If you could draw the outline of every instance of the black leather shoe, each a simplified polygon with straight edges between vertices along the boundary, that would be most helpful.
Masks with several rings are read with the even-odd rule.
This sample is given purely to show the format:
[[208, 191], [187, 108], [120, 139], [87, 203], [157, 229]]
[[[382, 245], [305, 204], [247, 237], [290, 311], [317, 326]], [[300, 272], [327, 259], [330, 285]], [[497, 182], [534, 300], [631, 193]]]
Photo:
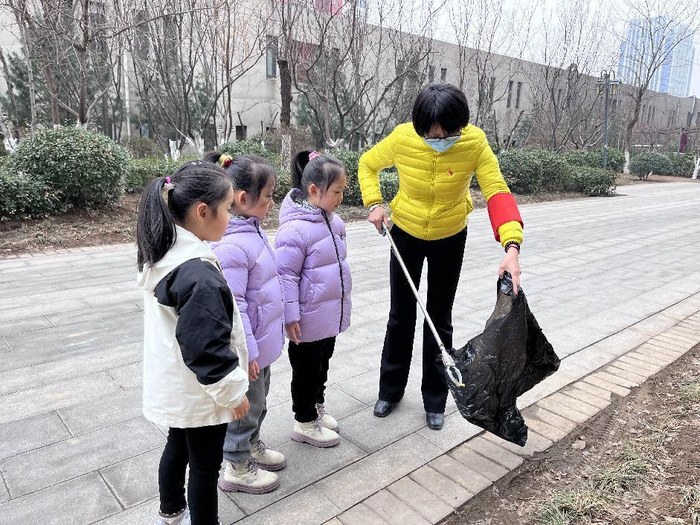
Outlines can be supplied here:
[[378, 399], [375, 405], [374, 410], [374, 416], [382, 418], [388, 416], [393, 410], [396, 404], [397, 403], [393, 403], [379, 399]]
[[434, 413], [426, 412], [426, 420], [428, 427], [434, 430], [442, 430], [444, 423], [444, 413]]

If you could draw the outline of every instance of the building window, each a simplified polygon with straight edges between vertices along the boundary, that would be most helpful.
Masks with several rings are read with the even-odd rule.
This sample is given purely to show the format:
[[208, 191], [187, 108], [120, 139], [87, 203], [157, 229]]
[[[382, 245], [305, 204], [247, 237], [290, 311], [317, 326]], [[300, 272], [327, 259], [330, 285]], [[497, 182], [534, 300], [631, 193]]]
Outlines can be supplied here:
[[236, 128], [236, 140], [238, 141], [242, 141], [247, 139], [247, 126], [243, 125], [237, 125]]
[[429, 72], [428, 76], [429, 82], [433, 82], [435, 78], [435, 67], [433, 66], [429, 66]]
[[511, 108], [512, 102], [513, 80], [508, 82], [507, 101], [507, 108]]
[[267, 36], [266, 59], [266, 78], [277, 78], [277, 39], [274, 37], [269, 35]]
[[521, 94], [522, 86], [522, 82], [518, 82], [517, 84], [516, 97], [516, 106], [515, 104], [516, 109], [520, 109]]
[[441, 80], [442, 82], [446, 82], [447, 72], [447, 68], [441, 68]]
[[489, 101], [492, 103], [494, 101], [495, 93], [495, 85], [496, 81], [495, 77], [491, 77], [490, 79], [489, 94]]

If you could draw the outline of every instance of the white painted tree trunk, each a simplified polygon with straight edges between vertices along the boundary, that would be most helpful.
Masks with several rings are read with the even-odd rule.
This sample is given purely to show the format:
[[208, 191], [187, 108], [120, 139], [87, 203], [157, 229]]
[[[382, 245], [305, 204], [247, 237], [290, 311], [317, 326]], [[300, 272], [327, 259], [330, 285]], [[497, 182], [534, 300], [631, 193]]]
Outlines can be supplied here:
[[291, 147], [292, 142], [291, 138], [291, 134], [287, 133], [283, 133], [281, 137], [282, 141], [281, 146], [281, 155], [282, 167], [284, 171], [291, 173], [292, 154]]
[[694, 156], [694, 163], [695, 165], [692, 177], [692, 179], [697, 179], [700, 172], [700, 157], [698, 156]]
[[626, 149], [624, 153], [625, 159], [625, 161], [623, 169], [623, 173], [628, 175], [630, 172], [629, 168], [630, 160], [630, 154], [629, 150]]
[[176, 162], [179, 160], [180, 156], [180, 152], [178, 148], [178, 141], [174, 140], [169, 140], [170, 156], [173, 161]]

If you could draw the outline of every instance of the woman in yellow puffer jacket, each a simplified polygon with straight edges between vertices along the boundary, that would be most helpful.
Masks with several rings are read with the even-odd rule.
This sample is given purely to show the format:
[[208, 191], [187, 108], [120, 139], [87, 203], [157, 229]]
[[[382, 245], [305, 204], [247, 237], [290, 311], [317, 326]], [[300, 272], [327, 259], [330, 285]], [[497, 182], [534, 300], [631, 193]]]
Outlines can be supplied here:
[[[389, 225], [379, 183], [379, 171], [392, 166], [397, 167], [400, 184], [398, 193], [390, 205], [392, 213], [392, 235], [416, 286], [419, 282], [424, 260], [428, 260], [428, 286], [427, 309], [446, 347], [452, 346], [452, 309], [461, 269], [467, 233], [467, 218], [473, 207], [469, 186], [474, 174], [486, 200], [495, 237], [504, 247], [506, 254], [499, 268], [499, 276], [506, 270], [512, 275], [516, 291], [519, 281], [520, 269], [518, 257], [523, 236], [523, 224], [515, 201], [504, 180], [495, 157], [482, 130], [469, 124], [469, 111], [465, 94], [450, 84], [432, 84], [419, 93], [413, 109], [412, 122], [397, 126], [392, 133], [361, 157], [358, 175], [364, 203], [370, 210], [369, 220], [381, 231], [382, 224]], [[391, 306], [382, 355], [379, 396], [373, 413], [379, 417], [386, 417], [403, 396], [409, 375], [416, 320], [416, 300], [396, 259], [392, 253], [390, 265]], [[436, 430], [442, 429], [448, 389], [444, 370], [432, 332], [425, 326], [424, 330], [422, 395], [428, 426]]]

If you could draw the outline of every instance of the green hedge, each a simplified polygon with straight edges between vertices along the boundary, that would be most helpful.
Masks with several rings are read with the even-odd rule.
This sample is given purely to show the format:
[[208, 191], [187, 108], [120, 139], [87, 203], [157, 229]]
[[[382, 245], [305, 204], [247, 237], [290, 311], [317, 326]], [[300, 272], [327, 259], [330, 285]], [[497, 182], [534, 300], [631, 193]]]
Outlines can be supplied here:
[[541, 186], [543, 190], [553, 192], [571, 191], [573, 187], [572, 175], [573, 171], [572, 167], [566, 162], [562, 156], [548, 150], [530, 150], [530, 154], [538, 159], [542, 168], [542, 182]]
[[637, 176], [641, 179], [646, 180], [650, 172], [659, 175], [669, 175], [673, 174], [673, 166], [670, 159], [665, 155], [655, 152], [643, 152], [631, 159], [629, 168], [631, 173]]
[[694, 162], [694, 156], [688, 153], [682, 154], [675, 153], [670, 155], [669, 156], [672, 166], [672, 172], [675, 176], [691, 178], [695, 167]]
[[75, 127], [58, 127], [37, 132], [22, 141], [11, 158], [9, 166], [10, 171], [43, 182], [58, 192], [66, 205], [77, 207], [98, 207], [116, 204], [124, 192], [124, 181], [129, 170], [130, 156], [126, 149], [118, 145], [106, 136]]
[[[574, 166], [585, 167], [602, 168], [603, 147], [595, 150], [571, 150], [564, 153], [563, 157], [566, 162]], [[617, 172], [621, 172], [624, 168], [625, 160], [624, 153], [617, 149], [608, 147], [607, 152], [607, 169]]]
[[231, 142], [222, 144], [217, 150], [221, 152], [233, 156], [248, 154], [257, 155], [264, 158], [269, 161], [278, 172], [281, 170], [281, 160], [280, 156], [264, 146], [261, 142], [254, 140], [244, 140], [242, 141]]
[[163, 157], [153, 157], [149, 158], [132, 159], [127, 177], [125, 183], [125, 189], [128, 193], [139, 192], [146, 186], [148, 182], [154, 178], [171, 175], [180, 164], [172, 161]]
[[64, 212], [67, 207], [62, 201], [60, 193], [54, 190], [45, 182], [39, 179], [29, 177], [23, 174], [14, 174], [3, 168], [0, 171], [0, 222], [25, 219], [37, 219]]
[[616, 184], [616, 174], [610, 170], [605, 170], [601, 168], [579, 167], [573, 167], [572, 172], [572, 189], [577, 192], [584, 193], [590, 196], [611, 196], [615, 194]]
[[542, 157], [539, 151], [535, 150], [510, 150], [499, 153], [498, 159], [503, 176], [511, 191], [515, 193], [524, 194], [530, 194], [540, 192], [543, 186], [544, 171], [543, 166]]

